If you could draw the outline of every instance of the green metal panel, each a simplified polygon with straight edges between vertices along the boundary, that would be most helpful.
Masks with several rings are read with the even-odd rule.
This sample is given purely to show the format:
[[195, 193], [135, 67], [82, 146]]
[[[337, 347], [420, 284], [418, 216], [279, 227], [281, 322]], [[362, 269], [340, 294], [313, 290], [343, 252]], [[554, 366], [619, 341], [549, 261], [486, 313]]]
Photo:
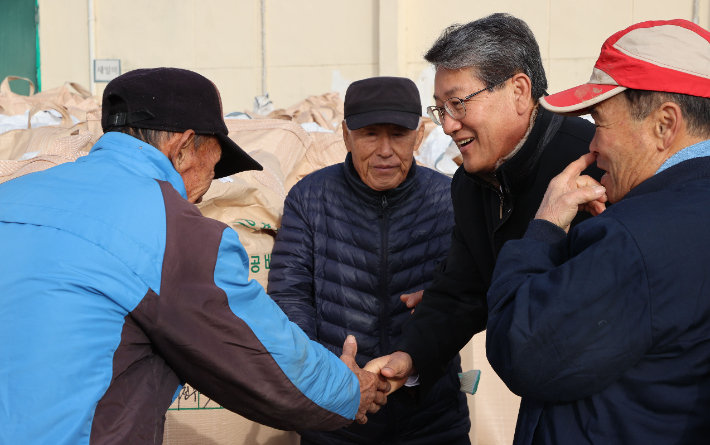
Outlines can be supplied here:
[[[37, 78], [39, 54], [37, 48], [37, 11], [36, 0], [0, 0], [0, 81], [9, 75], [30, 78], [37, 88]], [[13, 91], [20, 94], [29, 94], [29, 85], [23, 81], [15, 81], [10, 84]]]

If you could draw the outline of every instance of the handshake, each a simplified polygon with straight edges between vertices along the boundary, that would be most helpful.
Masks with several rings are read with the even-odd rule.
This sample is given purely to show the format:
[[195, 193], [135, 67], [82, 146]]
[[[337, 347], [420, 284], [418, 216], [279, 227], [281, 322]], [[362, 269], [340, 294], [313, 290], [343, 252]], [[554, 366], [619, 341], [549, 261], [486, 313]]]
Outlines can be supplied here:
[[[392, 354], [374, 359], [363, 368], [359, 368], [355, 361], [357, 350], [357, 344], [354, 336], [350, 335], [346, 339], [343, 348], [343, 353], [340, 358], [358, 378], [360, 386], [360, 405], [355, 420], [359, 423], [363, 424], [367, 422], [366, 413], [376, 413], [382, 405], [386, 404], [387, 396], [403, 386], [410, 375], [416, 373], [411, 357], [405, 352], [396, 352]], [[414, 307], [422, 300], [423, 290], [410, 294], [404, 294], [399, 298], [409, 307]]]
[[343, 348], [343, 353], [340, 358], [358, 378], [360, 386], [360, 404], [355, 420], [362, 425], [367, 422], [367, 413], [376, 413], [387, 401], [387, 396], [403, 386], [410, 375], [414, 373], [413, 364], [410, 356], [403, 352], [396, 352], [390, 355], [377, 358], [369, 362], [363, 369], [356, 364], [355, 358], [357, 351], [357, 344], [354, 336], [350, 335], [346, 338]]

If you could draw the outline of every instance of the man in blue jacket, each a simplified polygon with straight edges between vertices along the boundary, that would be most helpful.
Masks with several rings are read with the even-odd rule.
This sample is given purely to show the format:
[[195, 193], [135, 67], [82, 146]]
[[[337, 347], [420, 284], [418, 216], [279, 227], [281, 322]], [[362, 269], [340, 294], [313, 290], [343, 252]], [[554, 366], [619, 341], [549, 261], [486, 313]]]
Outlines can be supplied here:
[[77, 161], [13, 180], [0, 186], [0, 323], [0, 443], [37, 444], [70, 444], [109, 443], [162, 444], [165, 413], [185, 381], [224, 407], [260, 423], [283, 429], [337, 429], [378, 410], [387, 388], [374, 375], [359, 369], [354, 360], [357, 344], [349, 337], [344, 347], [343, 362], [309, 338], [286, 318], [256, 281], [248, 281], [248, 259], [236, 233], [226, 225], [203, 217], [194, 205], [208, 189], [213, 178], [262, 167], [228, 138], [218, 91], [212, 82], [195, 72], [171, 68], [132, 71], [113, 80], [104, 91], [102, 125], [106, 133], [87, 155]]
[[[501, 251], [488, 295], [487, 355], [492, 366], [509, 388], [522, 397], [514, 444], [706, 444], [710, 435], [710, 289], [707, 284], [710, 266], [710, 33], [686, 20], [639, 23], [613, 35], [604, 44], [589, 83], [542, 99], [541, 105], [557, 113], [592, 113], [597, 129], [588, 154], [573, 163], [550, 183], [542, 202], [523, 239], [508, 242]], [[580, 173], [596, 159], [598, 167], [606, 171], [600, 183]], [[578, 209], [587, 209], [597, 216], [569, 230]], [[605, 201], [614, 205], [605, 209]]]
[[[449, 178], [432, 170], [417, 166], [412, 155], [422, 142], [421, 103], [417, 86], [409, 78], [377, 77], [354, 82], [348, 89], [345, 98], [343, 134], [349, 153], [344, 162], [321, 170], [306, 177], [291, 189], [285, 203], [284, 215], [272, 254], [268, 292], [292, 321], [298, 324], [309, 336], [338, 355], [345, 336], [355, 335], [360, 346], [356, 360], [362, 367], [371, 359], [390, 352], [412, 310], [404, 303], [432, 282], [436, 265], [444, 259], [449, 248], [453, 219]], [[395, 397], [365, 425], [355, 425], [332, 432], [301, 431], [302, 444], [430, 444], [449, 445], [469, 444], [470, 420], [465, 396], [461, 391], [457, 374], [460, 370], [460, 357], [455, 357], [419, 407], [409, 407]]]

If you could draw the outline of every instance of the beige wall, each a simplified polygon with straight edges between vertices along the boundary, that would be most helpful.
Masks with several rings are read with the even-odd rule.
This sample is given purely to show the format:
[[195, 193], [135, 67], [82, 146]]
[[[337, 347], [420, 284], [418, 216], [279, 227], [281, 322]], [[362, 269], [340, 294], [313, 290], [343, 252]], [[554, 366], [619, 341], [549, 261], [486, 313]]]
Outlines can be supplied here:
[[[351, 81], [378, 75], [399, 75], [414, 79], [427, 103], [432, 94], [433, 74], [421, 56], [445, 27], [455, 22], [467, 22], [494, 12], [509, 12], [525, 20], [537, 37], [548, 74], [549, 92], [556, 92], [587, 80], [602, 43], [611, 34], [636, 22], [653, 19], [692, 18], [693, 0], [449, 0], [442, 2], [427, 0], [266, 0], [266, 41], [267, 89], [275, 106], [285, 108], [308, 96], [334, 90], [343, 92]], [[251, 109], [254, 96], [262, 93], [261, 2], [256, 0], [95, 0], [95, 58], [116, 58], [121, 60], [123, 72], [142, 67], [173, 66], [195, 70], [214, 81], [221, 90], [226, 111]], [[40, 0], [40, 43], [43, 89], [49, 89], [69, 80], [89, 85], [89, 48], [87, 0]], [[710, 0], [700, 0], [700, 25], [707, 28], [710, 23]], [[106, 84], [98, 83], [96, 93], [100, 94]]]
[[88, 87], [90, 82], [88, 30], [87, 17], [87, 0], [39, 0], [39, 22], [41, 81], [43, 90], [47, 90], [61, 85], [67, 81], [72, 81]]

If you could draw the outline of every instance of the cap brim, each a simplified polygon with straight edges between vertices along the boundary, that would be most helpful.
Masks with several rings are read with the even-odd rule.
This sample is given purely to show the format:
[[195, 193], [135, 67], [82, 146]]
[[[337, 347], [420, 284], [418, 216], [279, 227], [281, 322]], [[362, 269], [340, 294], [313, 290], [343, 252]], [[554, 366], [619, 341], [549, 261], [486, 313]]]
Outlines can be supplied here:
[[217, 133], [213, 135], [219, 140], [222, 150], [222, 154], [220, 160], [215, 167], [215, 179], [226, 177], [243, 171], [256, 170], [263, 170], [262, 166], [252, 158], [240, 147], [231, 139], [226, 135], [222, 133]]
[[572, 116], [577, 116], [587, 114], [592, 106], [616, 95], [628, 88], [616, 85], [592, 84], [588, 83], [554, 94], [540, 98], [540, 104], [546, 109], [555, 113]]
[[384, 110], [373, 111], [351, 115], [345, 118], [346, 124], [349, 130], [355, 130], [369, 125], [389, 123], [402, 126], [409, 129], [414, 130], [418, 128], [420, 117], [418, 114], [400, 111]]

